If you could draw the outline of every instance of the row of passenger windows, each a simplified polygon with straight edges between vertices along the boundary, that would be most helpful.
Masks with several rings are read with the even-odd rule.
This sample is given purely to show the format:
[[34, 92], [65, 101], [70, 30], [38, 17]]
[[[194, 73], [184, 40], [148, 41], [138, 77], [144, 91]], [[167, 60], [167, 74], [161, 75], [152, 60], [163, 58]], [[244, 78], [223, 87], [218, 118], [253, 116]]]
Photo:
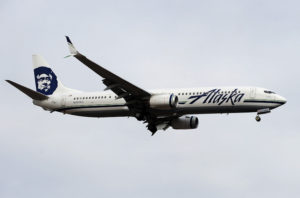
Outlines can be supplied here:
[[[91, 96], [87, 97], [75, 97], [74, 100], [80, 100], [95, 99], [101, 99], [112, 98], [112, 96]], [[204, 92], [191, 92], [187, 93], [178, 93], [178, 95], [197, 95], [201, 94], [199, 95], [206, 93]], [[222, 93], [228, 94], [232, 92], [230, 91], [222, 91], [219, 93], [224, 94]], [[238, 93], [241, 93], [241, 91], [238, 91]], [[117, 98], [117, 96], [114, 97]]]
[[[199, 95], [207, 93], [205, 92], [191, 92], [187, 93], [178, 93], [178, 95]], [[225, 93], [223, 94], [228, 94], [232, 92], [230, 91], [222, 91], [218, 93], [222, 94]], [[241, 91], [236, 92], [239, 93], [241, 93]]]
[[[75, 97], [74, 100], [80, 100], [95, 99], [100, 99], [113, 98], [112, 96], [91, 96], [87, 97]], [[117, 96], [114, 97], [117, 98]]]

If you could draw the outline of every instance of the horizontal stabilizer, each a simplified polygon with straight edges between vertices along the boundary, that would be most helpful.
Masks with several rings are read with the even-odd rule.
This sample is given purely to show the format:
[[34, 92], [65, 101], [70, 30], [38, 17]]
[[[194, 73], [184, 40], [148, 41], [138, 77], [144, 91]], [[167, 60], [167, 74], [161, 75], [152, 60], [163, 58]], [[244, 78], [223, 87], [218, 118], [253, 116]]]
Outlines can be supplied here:
[[31, 98], [35, 100], [44, 100], [48, 99], [48, 96], [45, 95], [30, 89], [19, 84], [9, 80], [6, 80], [7, 82], [18, 89]]

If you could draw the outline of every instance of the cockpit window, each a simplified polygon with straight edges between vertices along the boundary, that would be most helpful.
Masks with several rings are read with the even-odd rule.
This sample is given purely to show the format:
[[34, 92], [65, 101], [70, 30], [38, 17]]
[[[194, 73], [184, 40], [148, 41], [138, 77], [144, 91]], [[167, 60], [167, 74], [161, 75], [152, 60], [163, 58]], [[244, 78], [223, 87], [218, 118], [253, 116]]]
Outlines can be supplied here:
[[275, 92], [267, 90], [264, 90], [264, 93], [271, 94], [275, 94]]

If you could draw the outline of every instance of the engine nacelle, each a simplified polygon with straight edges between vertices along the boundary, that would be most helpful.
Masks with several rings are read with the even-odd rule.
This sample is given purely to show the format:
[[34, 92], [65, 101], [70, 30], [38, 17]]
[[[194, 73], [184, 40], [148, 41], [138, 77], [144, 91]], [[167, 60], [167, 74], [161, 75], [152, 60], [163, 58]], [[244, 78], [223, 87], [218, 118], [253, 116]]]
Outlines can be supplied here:
[[172, 94], [162, 94], [160, 95], [155, 95], [151, 96], [150, 101], [149, 99], [149, 104], [151, 108], [156, 109], [163, 109], [163, 110], [176, 108], [178, 103], [178, 97], [176, 95]]
[[184, 116], [186, 117], [182, 117], [172, 120], [171, 125], [173, 129], [196, 129], [198, 126], [198, 118], [194, 116]]

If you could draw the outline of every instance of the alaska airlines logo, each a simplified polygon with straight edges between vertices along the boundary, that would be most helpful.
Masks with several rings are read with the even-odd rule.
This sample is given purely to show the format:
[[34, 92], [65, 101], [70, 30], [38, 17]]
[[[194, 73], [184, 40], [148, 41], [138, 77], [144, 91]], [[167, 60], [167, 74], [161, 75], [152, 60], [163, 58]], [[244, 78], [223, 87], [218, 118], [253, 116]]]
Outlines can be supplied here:
[[[221, 91], [221, 89], [213, 89], [200, 95], [198, 95], [192, 96], [188, 98], [190, 100], [191, 98], [191, 102], [188, 104], [192, 104], [201, 99], [203, 100], [203, 104], [207, 103], [207, 104], [211, 103], [215, 104], [216, 103], [219, 105], [221, 105], [225, 103], [229, 103], [229, 102], [233, 105], [235, 105], [235, 103], [240, 102], [243, 97], [246, 94], [238, 92], [238, 89], [234, 89], [236, 90], [230, 92], [230, 94], [225, 92], [226, 91]], [[185, 104], [186, 102], [182, 103]]]
[[56, 90], [57, 86], [57, 78], [53, 71], [50, 68], [42, 66], [35, 69], [34, 70], [35, 79], [36, 85], [36, 90], [41, 93], [47, 95], [51, 95]]

